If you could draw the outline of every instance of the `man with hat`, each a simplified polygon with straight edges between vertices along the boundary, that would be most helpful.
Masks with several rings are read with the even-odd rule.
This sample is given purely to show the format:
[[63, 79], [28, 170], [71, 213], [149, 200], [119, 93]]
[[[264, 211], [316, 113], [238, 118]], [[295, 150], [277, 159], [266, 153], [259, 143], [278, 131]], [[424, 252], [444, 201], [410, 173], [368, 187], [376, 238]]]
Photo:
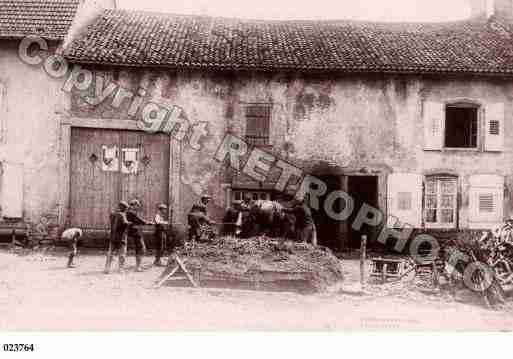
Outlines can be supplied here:
[[298, 232], [298, 240], [303, 243], [310, 243], [314, 246], [317, 246], [317, 238], [315, 222], [314, 221], [311, 210], [308, 204], [309, 202], [309, 196], [307, 193], [304, 198], [300, 201], [296, 200], [296, 205], [293, 210], [296, 218], [296, 224]]
[[143, 237], [140, 231], [140, 225], [147, 225], [151, 224], [140, 217], [137, 212], [141, 209], [141, 203], [136, 199], [134, 199], [129, 202], [129, 208], [127, 214], [127, 218], [130, 223], [128, 227], [127, 234], [128, 238], [132, 238], [134, 242], [135, 246], [136, 258], [136, 264], [135, 271], [140, 272], [142, 271], [142, 259], [146, 252], [146, 248]]
[[124, 267], [127, 249], [127, 230], [129, 223], [127, 219], [127, 212], [129, 205], [126, 201], [121, 201], [118, 205], [118, 210], [110, 216], [111, 231], [109, 241], [108, 239], [107, 254], [105, 268], [105, 273], [108, 274], [110, 273], [114, 252], [117, 252], [118, 258], [119, 271], [122, 272]]
[[164, 204], [160, 204], [157, 206], [158, 210], [154, 218], [155, 227], [155, 231], [156, 253], [154, 264], [156, 266], [163, 266], [161, 259], [163, 255], [167, 240], [167, 230], [169, 225], [168, 218], [168, 206]]
[[202, 194], [199, 202], [194, 204], [191, 209], [188, 215], [188, 222], [190, 227], [189, 232], [189, 241], [201, 240], [201, 227], [205, 225], [212, 225], [214, 222], [210, 220], [207, 214], [207, 208], [209, 201], [210, 203], [211, 197], [207, 194]]

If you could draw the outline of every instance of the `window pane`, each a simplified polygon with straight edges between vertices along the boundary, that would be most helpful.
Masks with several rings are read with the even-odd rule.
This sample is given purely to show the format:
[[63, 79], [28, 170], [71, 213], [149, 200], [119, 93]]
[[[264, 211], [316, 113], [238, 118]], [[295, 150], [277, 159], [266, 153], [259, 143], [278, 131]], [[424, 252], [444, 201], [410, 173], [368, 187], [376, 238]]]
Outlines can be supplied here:
[[436, 181], [434, 180], [430, 180], [426, 182], [426, 192], [429, 193], [435, 193], [437, 192], [436, 187]]
[[454, 221], [454, 213], [452, 209], [443, 209], [441, 215], [441, 222], [444, 223], [453, 223]]
[[426, 197], [426, 207], [429, 208], [437, 208], [437, 196], [435, 195], [429, 195], [427, 196]]
[[444, 208], [453, 208], [454, 206], [454, 196], [452, 195], [443, 195], [442, 198], [442, 202], [441, 207]]
[[252, 195], [253, 200], [256, 200], [254, 201], [258, 200], [258, 193], [254, 192]]
[[436, 211], [435, 209], [428, 209], [426, 212], [426, 222], [431, 223], [435, 223], [437, 222], [437, 218]]
[[452, 194], [456, 192], [456, 183], [455, 181], [451, 179], [452, 180], [442, 180], [441, 183], [441, 188], [442, 194]]
[[433, 177], [426, 181], [425, 208], [426, 223], [444, 225], [444, 227], [449, 227], [446, 225], [454, 225], [455, 223], [457, 184], [456, 178], [446, 177]]
[[240, 191], [235, 191], [234, 194], [234, 199], [238, 201], [242, 199], [242, 196]]

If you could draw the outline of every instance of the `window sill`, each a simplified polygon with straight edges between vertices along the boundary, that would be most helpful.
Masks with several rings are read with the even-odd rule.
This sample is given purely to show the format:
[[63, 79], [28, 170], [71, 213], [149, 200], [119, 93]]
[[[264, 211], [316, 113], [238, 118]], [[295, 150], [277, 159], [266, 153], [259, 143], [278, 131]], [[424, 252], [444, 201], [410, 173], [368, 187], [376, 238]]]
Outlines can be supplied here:
[[478, 148], [459, 148], [443, 147], [445, 148], [437, 149], [424, 149], [424, 151], [431, 152], [476, 152], [486, 152]]
[[423, 228], [425, 229], [444, 230], [456, 230], [457, 228], [455, 224], [445, 225], [438, 224], [440, 225], [434, 224], [425, 224]]
[[444, 151], [462, 151], [477, 152], [482, 151], [478, 148], [461, 148], [455, 147], [457, 148], [449, 147], [445, 147], [441, 150]]

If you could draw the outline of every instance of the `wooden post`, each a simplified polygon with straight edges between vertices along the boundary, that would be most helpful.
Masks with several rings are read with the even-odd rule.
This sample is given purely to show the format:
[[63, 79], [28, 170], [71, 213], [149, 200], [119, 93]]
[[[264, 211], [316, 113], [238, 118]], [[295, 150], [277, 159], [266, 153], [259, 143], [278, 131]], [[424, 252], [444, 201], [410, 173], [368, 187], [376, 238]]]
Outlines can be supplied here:
[[366, 254], [367, 236], [362, 234], [361, 238], [360, 259], [360, 282], [362, 290], [364, 289], [365, 283], [365, 264]]
[[14, 228], [11, 233], [11, 248], [14, 249], [16, 248], [16, 232]]

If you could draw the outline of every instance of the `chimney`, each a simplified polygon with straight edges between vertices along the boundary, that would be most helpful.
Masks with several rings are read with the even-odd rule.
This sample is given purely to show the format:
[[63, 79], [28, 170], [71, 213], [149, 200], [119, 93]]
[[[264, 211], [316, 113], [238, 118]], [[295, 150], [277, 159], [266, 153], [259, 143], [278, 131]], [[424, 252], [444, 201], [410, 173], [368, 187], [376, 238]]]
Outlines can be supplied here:
[[72, 41], [72, 40], [81, 35], [85, 30], [104, 10], [117, 8], [116, 0], [81, 0], [73, 21], [64, 40], [63, 46], [61, 47], [66, 48]]
[[493, 8], [494, 14], [496, 17], [501, 18], [507, 21], [513, 21], [513, 0], [494, 0]]

